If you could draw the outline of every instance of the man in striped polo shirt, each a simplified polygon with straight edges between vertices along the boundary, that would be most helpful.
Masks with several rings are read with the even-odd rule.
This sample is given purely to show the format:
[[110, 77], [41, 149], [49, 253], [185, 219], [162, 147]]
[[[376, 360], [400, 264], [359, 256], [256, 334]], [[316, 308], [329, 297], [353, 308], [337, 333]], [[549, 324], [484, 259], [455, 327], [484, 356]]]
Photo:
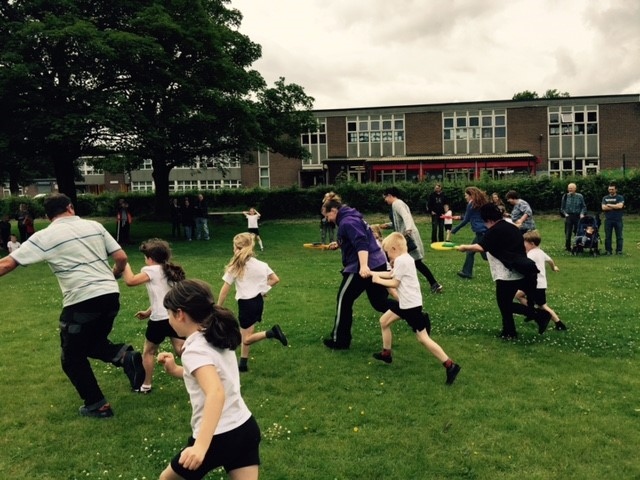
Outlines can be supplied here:
[[[51, 224], [45, 229], [35, 233], [17, 250], [0, 260], [0, 277], [20, 266], [46, 261], [56, 276], [63, 294], [63, 308], [60, 315], [61, 361], [63, 370], [85, 403], [78, 412], [84, 416], [104, 418], [113, 416], [113, 410], [100, 389], [88, 359], [95, 358], [123, 368], [134, 390], [139, 389], [145, 377], [141, 356], [130, 344], [114, 344], [108, 338], [119, 310], [119, 288], [116, 278], [120, 276], [127, 262], [127, 256], [120, 246], [99, 222], [81, 219], [77, 216], [69, 198], [62, 194], [52, 194], [45, 200], [44, 207]], [[109, 256], [116, 262], [112, 269], [109, 265]]]

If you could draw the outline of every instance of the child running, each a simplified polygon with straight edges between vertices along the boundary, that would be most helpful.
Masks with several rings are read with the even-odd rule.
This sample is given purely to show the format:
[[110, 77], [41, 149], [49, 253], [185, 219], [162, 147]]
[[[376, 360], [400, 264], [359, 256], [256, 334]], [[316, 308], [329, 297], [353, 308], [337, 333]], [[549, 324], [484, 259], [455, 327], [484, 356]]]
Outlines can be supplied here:
[[243, 211], [248, 223], [248, 232], [254, 234], [262, 252], [264, 249], [259, 232], [259, 220], [261, 215], [256, 209], [252, 207], [247, 211]]
[[180, 355], [184, 341], [170, 325], [167, 311], [163, 305], [163, 300], [172, 285], [185, 279], [185, 273], [181, 266], [170, 263], [171, 251], [169, 244], [165, 241], [157, 238], [152, 238], [141, 244], [140, 249], [144, 256], [146, 266], [142, 268], [140, 273], [134, 274], [128, 262], [123, 272], [124, 281], [129, 287], [145, 284], [147, 288], [150, 305], [148, 309], [143, 311], [138, 311], [135, 315], [139, 320], [148, 319], [142, 356], [142, 361], [145, 372], [145, 380], [137, 392], [146, 394], [151, 392], [155, 357], [162, 342], [169, 337], [176, 355]]
[[289, 342], [278, 324], [274, 325], [270, 330], [259, 332], [254, 332], [255, 324], [262, 321], [262, 315], [264, 307], [264, 297], [272, 287], [279, 282], [279, 278], [266, 263], [256, 259], [254, 253], [255, 235], [248, 233], [236, 234], [233, 240], [234, 255], [225, 269], [225, 273], [222, 278], [224, 282], [219, 294], [218, 305], [223, 306], [230, 289], [231, 285], [235, 283], [236, 291], [235, 297], [238, 302], [238, 317], [241, 329], [242, 341], [239, 368], [240, 372], [248, 372], [249, 345], [267, 338], [279, 340], [285, 347]]
[[257, 480], [259, 476], [259, 456], [260, 428], [241, 396], [239, 375], [234, 351], [242, 340], [238, 324], [231, 311], [216, 305], [209, 285], [199, 280], [185, 280], [174, 285], [164, 298], [163, 304], [168, 312], [170, 325], [180, 335], [186, 338], [182, 355], [182, 367], [176, 364], [173, 354], [164, 351], [158, 355], [158, 361], [169, 375], [184, 379], [192, 408], [191, 424], [192, 432], [186, 447], [175, 456], [160, 476], [160, 480], [201, 479], [215, 468], [222, 466], [231, 479]]
[[[533, 302], [551, 315], [551, 319], [554, 321], [556, 330], [563, 331], [567, 330], [566, 326], [559, 318], [555, 311], [550, 308], [547, 303], [546, 298], [547, 281], [546, 274], [546, 262], [554, 272], [558, 272], [559, 268], [548, 254], [542, 250], [539, 246], [541, 242], [541, 236], [537, 230], [533, 230], [523, 234], [524, 243], [527, 255], [530, 259], [534, 261], [539, 271], [537, 275], [537, 283]], [[516, 293], [516, 299], [522, 304], [527, 305], [527, 300], [524, 291], [518, 290]]]
[[393, 270], [389, 272], [371, 272], [373, 282], [388, 287], [398, 288], [399, 304], [392, 305], [388, 311], [384, 313], [380, 319], [383, 343], [383, 352], [373, 354], [374, 358], [388, 363], [392, 362], [391, 350], [392, 346], [392, 338], [391, 325], [401, 318], [406, 320], [415, 333], [418, 341], [442, 363], [446, 370], [446, 384], [451, 385], [455, 380], [461, 368], [458, 364], [454, 363], [439, 345], [430, 338], [430, 321], [428, 315], [422, 311], [422, 296], [414, 260], [408, 253], [406, 240], [402, 234], [395, 232], [385, 238], [382, 243], [383, 247], [393, 266]]

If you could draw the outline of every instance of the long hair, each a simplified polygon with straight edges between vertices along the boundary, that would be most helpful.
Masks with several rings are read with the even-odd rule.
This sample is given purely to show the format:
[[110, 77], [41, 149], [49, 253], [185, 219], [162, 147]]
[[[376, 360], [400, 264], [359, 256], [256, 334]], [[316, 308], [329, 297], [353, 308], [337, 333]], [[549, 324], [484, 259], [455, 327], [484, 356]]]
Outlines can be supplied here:
[[471, 204], [474, 209], [478, 209], [489, 202], [487, 195], [484, 191], [474, 186], [470, 186], [465, 189], [465, 193], [471, 197]]
[[236, 235], [233, 239], [234, 252], [230, 262], [225, 266], [225, 270], [235, 277], [242, 278], [248, 260], [254, 256], [255, 235], [250, 233], [241, 233]]
[[185, 272], [181, 266], [170, 262], [171, 256], [171, 249], [168, 242], [158, 238], [151, 238], [141, 244], [139, 250], [147, 257], [152, 259], [153, 261], [162, 266], [163, 271], [170, 285], [185, 279]]
[[207, 341], [216, 348], [234, 350], [241, 344], [241, 335], [238, 322], [232, 312], [228, 309], [215, 304], [214, 296], [209, 285], [204, 281], [192, 279], [188, 279], [175, 284], [166, 295], [163, 302], [165, 308], [173, 312], [180, 310], [188, 314], [192, 321], [200, 326]]

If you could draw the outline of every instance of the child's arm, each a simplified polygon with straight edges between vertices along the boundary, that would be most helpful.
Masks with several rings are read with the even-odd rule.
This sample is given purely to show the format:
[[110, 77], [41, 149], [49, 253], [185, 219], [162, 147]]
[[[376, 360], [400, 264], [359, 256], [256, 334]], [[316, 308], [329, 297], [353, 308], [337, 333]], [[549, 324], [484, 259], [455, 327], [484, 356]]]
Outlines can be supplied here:
[[382, 277], [381, 273], [387, 273], [385, 272], [372, 272], [372, 282], [382, 285], [388, 288], [396, 288], [399, 286], [400, 282], [396, 279], [392, 277]]
[[279, 283], [280, 279], [279, 278], [275, 273], [271, 273], [267, 278], [267, 284], [271, 287], [272, 287], [278, 283]]
[[230, 284], [226, 282], [224, 282], [223, 286], [222, 286], [219, 294], [217, 304], [222, 307], [230, 290]]
[[126, 285], [131, 287], [143, 284], [149, 282], [150, 280], [149, 276], [146, 273], [142, 272], [134, 275], [129, 263], [127, 263], [124, 269], [123, 273], [123, 277]]
[[135, 315], [135, 317], [141, 320], [144, 319], [149, 318], [152, 312], [152, 308], [150, 306], [147, 310], [143, 311], [138, 311]]
[[158, 354], [157, 359], [158, 363], [162, 365], [165, 371], [170, 375], [177, 378], [182, 378], [184, 372], [183, 367], [175, 363], [175, 359], [173, 354], [168, 352], [162, 352]]
[[550, 258], [547, 262], [551, 268], [554, 272], [559, 272], [559, 268], [558, 267], [553, 260], [553, 259]]

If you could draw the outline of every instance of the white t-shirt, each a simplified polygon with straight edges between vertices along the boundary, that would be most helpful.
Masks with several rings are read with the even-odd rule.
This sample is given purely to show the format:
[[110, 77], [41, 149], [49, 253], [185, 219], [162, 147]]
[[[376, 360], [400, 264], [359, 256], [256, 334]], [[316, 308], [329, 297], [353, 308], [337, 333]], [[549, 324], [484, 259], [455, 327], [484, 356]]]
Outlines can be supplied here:
[[493, 281], [500, 280], [504, 280], [509, 281], [518, 280], [524, 278], [523, 275], [515, 271], [510, 270], [499, 260], [488, 252], [486, 253]]
[[193, 438], [197, 438], [202, 421], [205, 396], [196, 379], [193, 375], [194, 371], [203, 366], [211, 365], [215, 367], [224, 388], [225, 398], [220, 418], [215, 430], [215, 435], [230, 431], [242, 425], [252, 416], [241, 395], [239, 372], [235, 352], [228, 349], [222, 350], [214, 347], [209, 343], [201, 332], [195, 332], [186, 339], [181, 359], [184, 370], [183, 377], [192, 407], [191, 425]]
[[9, 241], [7, 244], [7, 248], [9, 253], [10, 253], [20, 248], [21, 244], [21, 243], [17, 241], [15, 242]]
[[452, 225], [453, 223], [453, 214], [451, 210], [448, 210], [448, 211], [444, 213], [444, 224], [447, 225]]
[[400, 282], [397, 288], [399, 300], [399, 305], [401, 309], [410, 309], [418, 306], [422, 306], [422, 295], [415, 265], [415, 261], [407, 252], [397, 257], [394, 262], [394, 266], [392, 270], [392, 276]]
[[528, 258], [534, 261], [539, 271], [537, 275], [537, 283], [536, 288], [541, 289], [547, 289], [546, 266], [546, 262], [551, 261], [551, 257], [550, 257], [540, 248], [536, 247], [528, 251], [527, 254]]
[[258, 223], [260, 216], [259, 214], [252, 215], [248, 214], [244, 214], [247, 219], [248, 223], [248, 228], [259, 228]]
[[228, 271], [222, 277], [223, 281], [231, 285], [235, 283], [236, 294], [234, 299], [251, 299], [261, 294], [266, 294], [271, 288], [267, 283], [269, 275], [274, 273], [272, 269], [266, 263], [256, 259], [255, 257], [251, 257], [247, 262], [242, 277], [237, 277], [233, 275]]
[[163, 304], [163, 301], [166, 294], [170, 289], [170, 287], [165, 274], [161, 265], [150, 265], [142, 268], [141, 271], [147, 274], [150, 280], [145, 284], [147, 289], [150, 304], [152, 312], [150, 318], [151, 321], [168, 320], [168, 313]]
[[64, 306], [73, 305], [92, 298], [113, 293], [119, 293], [119, 288], [109, 263], [109, 256], [116, 251], [121, 250], [120, 246], [99, 222], [81, 219], [77, 216], [63, 216], [55, 220], [46, 228], [35, 233], [15, 251], [9, 254], [19, 265], [28, 265], [46, 261], [57, 278], [62, 292]]

